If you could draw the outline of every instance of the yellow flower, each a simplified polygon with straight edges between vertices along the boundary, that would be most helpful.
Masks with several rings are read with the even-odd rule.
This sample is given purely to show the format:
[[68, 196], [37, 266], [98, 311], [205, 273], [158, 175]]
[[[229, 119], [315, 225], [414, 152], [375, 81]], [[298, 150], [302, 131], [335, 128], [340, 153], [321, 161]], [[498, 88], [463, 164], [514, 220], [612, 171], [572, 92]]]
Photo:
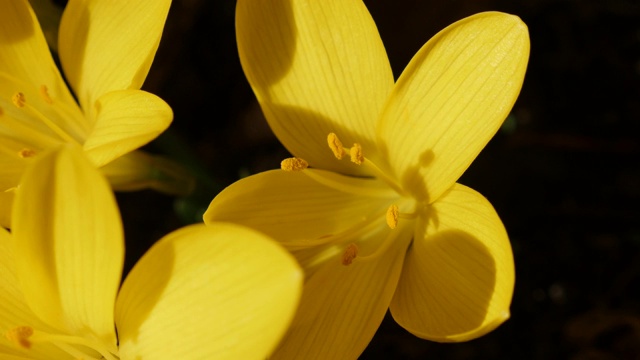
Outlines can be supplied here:
[[27, 0], [0, 0], [0, 119], [0, 225], [9, 226], [11, 204], [20, 176], [30, 159], [47, 149], [62, 143], [80, 144], [95, 166], [117, 166], [115, 160], [149, 142], [168, 127], [173, 117], [170, 107], [155, 95], [139, 90], [148, 72], [157, 49], [171, 0], [143, 0], [114, 2], [93, 0], [69, 0], [61, 20], [59, 34], [59, 55], [65, 77], [73, 90], [75, 98], [67, 87], [52, 57], [38, 22]]
[[123, 231], [115, 199], [105, 179], [75, 146], [65, 145], [61, 149], [41, 153], [26, 170], [22, 184], [17, 193], [13, 211], [14, 225], [12, 232], [0, 228], [0, 333], [0, 357], [14, 359], [263, 359], [273, 350], [293, 317], [302, 287], [302, 274], [293, 257], [264, 235], [238, 225], [218, 223], [213, 226], [195, 225], [177, 230], [161, 239], [140, 259], [120, 287], [124, 253]]
[[215, 197], [205, 215], [205, 222], [229, 221], [253, 227], [273, 237], [294, 254], [305, 270], [306, 279], [301, 304], [291, 328], [273, 358], [357, 358], [369, 342], [388, 309], [399, 324], [418, 337], [444, 342], [469, 340], [488, 333], [508, 318], [515, 278], [512, 250], [504, 227], [490, 203], [479, 193], [455, 182], [500, 127], [513, 105], [522, 85], [529, 53], [527, 26], [516, 16], [494, 12], [481, 13], [456, 22], [437, 34], [416, 54], [395, 84], [377, 28], [361, 0], [238, 0], [236, 16], [237, 39], [242, 66], [273, 131], [296, 158], [284, 160], [281, 170], [268, 171], [240, 180]]

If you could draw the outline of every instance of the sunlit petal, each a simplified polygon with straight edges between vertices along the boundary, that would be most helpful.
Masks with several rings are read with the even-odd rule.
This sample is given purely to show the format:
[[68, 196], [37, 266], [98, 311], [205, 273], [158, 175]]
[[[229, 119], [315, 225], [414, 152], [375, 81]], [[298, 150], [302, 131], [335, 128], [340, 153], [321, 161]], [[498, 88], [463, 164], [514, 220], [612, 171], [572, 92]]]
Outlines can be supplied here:
[[[17, 346], [9, 341], [3, 334], [10, 330], [20, 326], [27, 326], [36, 327], [40, 329], [48, 329], [47, 325], [42, 323], [29, 308], [24, 298], [17, 278], [15, 269], [16, 265], [11, 236], [5, 229], [0, 228], [0, 358], [5, 359], [13, 359], [9, 354], [17, 356], [21, 354], [24, 355], [24, 351], [20, 351]], [[41, 359], [46, 360], [58, 358], [60, 351], [51, 345], [39, 343], [41, 344], [33, 344], [28, 353], [30, 359]]]
[[31, 166], [26, 170], [20, 187], [17, 192], [13, 214], [13, 235], [15, 239], [16, 258], [22, 259], [17, 265], [17, 271], [27, 302], [33, 311], [45, 322], [68, 333], [93, 335], [114, 346], [116, 341], [113, 323], [115, 297], [119, 286], [124, 254], [122, 227], [117, 206], [115, 200], [107, 182], [76, 147], [66, 146], [54, 151], [38, 155]]
[[94, 102], [105, 93], [115, 90], [139, 89], [146, 77], [158, 47], [171, 0], [103, 1], [99, 0], [69, 0], [61, 20], [59, 36], [59, 53], [65, 74], [76, 93], [85, 112], [92, 118]]
[[379, 326], [387, 310], [400, 275], [409, 233], [404, 233], [405, 237], [389, 250], [376, 259], [360, 262], [356, 261], [347, 266], [341, 264], [341, 254], [329, 260], [306, 281], [300, 307], [288, 333], [272, 357], [274, 359], [357, 359], [368, 344]]
[[173, 116], [171, 108], [160, 98], [150, 93], [138, 90], [124, 90], [110, 92], [97, 100], [97, 118], [92, 132], [84, 145], [84, 149], [95, 165], [100, 166], [104, 165], [116, 158], [136, 149], [152, 140], [165, 130], [171, 123]]
[[326, 136], [331, 132], [337, 133], [348, 147], [354, 142], [360, 142], [370, 158], [377, 159], [374, 142], [375, 126], [385, 100], [393, 85], [393, 77], [387, 57], [376, 27], [363, 2], [359, 0], [294, 1], [290, 0], [242, 0], [237, 3], [236, 29], [239, 52], [244, 71], [261, 105], [269, 124], [282, 143], [295, 155], [303, 158], [315, 167], [334, 170], [344, 173], [358, 173], [364, 170], [352, 166], [347, 162], [337, 162], [327, 147]]
[[[35, 15], [26, 0], [15, 0], [13, 1], [4, 1], [0, 13], [0, 74], [4, 74], [20, 80], [27, 84], [46, 85], [49, 93], [53, 95], [60, 101], [67, 105], [75, 104], [56, 67]], [[0, 88], [6, 84], [4, 80], [0, 82]], [[14, 89], [14, 93], [23, 89]]]
[[436, 35], [416, 54], [398, 81], [382, 116], [378, 129], [378, 136], [388, 155], [388, 160], [396, 175], [408, 191], [427, 189], [427, 194], [413, 194], [431, 202], [435, 200], [456, 181], [499, 128], [511, 109], [521, 89], [529, 54], [529, 41], [527, 27], [518, 17], [501, 13], [490, 12], [475, 15], [454, 23]]
[[293, 317], [301, 293], [302, 273], [292, 257], [267, 237], [252, 230], [232, 224], [214, 223], [208, 226], [196, 225], [173, 232], [154, 245], [136, 265], [125, 281], [117, 301], [116, 318], [120, 343], [120, 358], [125, 359], [263, 359], [274, 349]]
[[381, 218], [394, 197], [394, 193], [385, 188], [385, 184], [375, 180], [349, 177], [321, 170], [308, 170], [300, 172], [288, 172], [280, 170], [268, 171], [245, 178], [229, 186], [215, 197], [204, 216], [205, 223], [216, 221], [228, 221], [251, 227], [272, 237], [288, 248], [293, 249], [313, 246], [326, 237], [362, 227], [372, 220]]
[[426, 214], [428, 221], [419, 226], [412, 247], [408, 253], [400, 281], [390, 308], [394, 319], [407, 330], [422, 338], [444, 342], [469, 340], [483, 335], [497, 327], [509, 317], [509, 309], [514, 287], [514, 264], [510, 244], [505, 230], [496, 212], [488, 201], [472, 189], [456, 184], [451, 191], [446, 193], [432, 205]]

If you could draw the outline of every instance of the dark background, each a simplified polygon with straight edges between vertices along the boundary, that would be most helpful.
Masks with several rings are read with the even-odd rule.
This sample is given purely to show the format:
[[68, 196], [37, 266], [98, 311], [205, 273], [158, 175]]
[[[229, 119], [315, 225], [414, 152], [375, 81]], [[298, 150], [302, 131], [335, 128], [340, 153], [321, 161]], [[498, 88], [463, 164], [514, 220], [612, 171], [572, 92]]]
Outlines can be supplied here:
[[[530, 28], [531, 56], [524, 87], [508, 121], [459, 181], [483, 193], [495, 206], [510, 234], [516, 263], [516, 284], [511, 319], [491, 334], [464, 344], [438, 344], [416, 338], [395, 324], [389, 315], [361, 359], [640, 359], [640, 171], [640, 145], [637, 125], [640, 120], [640, 2], [628, 0], [518, 1], [478, 0], [454, 1], [401, 0], [366, 0], [389, 54], [396, 78], [417, 50], [440, 29], [461, 18], [484, 10], [499, 10], [519, 15]], [[188, 221], [194, 221], [217, 191], [244, 175], [278, 167], [287, 154], [267, 126], [239, 65], [234, 38], [234, 1], [176, 0], [172, 6], [161, 45], [144, 88], [164, 98], [173, 108], [176, 116], [170, 131], [146, 149], [152, 152], [168, 154], [197, 171], [200, 180], [196, 194], [188, 199], [177, 199], [149, 191], [118, 195], [125, 224], [129, 267], [152, 242]]]

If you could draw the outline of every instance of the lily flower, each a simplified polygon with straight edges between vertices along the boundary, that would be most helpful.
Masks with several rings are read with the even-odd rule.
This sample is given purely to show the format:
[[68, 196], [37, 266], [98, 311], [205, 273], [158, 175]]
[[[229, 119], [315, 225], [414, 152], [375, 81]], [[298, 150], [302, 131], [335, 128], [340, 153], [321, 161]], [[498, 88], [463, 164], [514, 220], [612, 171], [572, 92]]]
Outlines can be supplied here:
[[[0, 225], [10, 227], [10, 209], [20, 177], [30, 159], [47, 149], [66, 143], [77, 144], [82, 147], [95, 166], [118, 166], [114, 161], [152, 140], [169, 126], [173, 117], [172, 109], [158, 96], [139, 90], [148, 72], [158, 46], [171, 0], [141, 0], [121, 2], [108, 2], [96, 0], [69, 0], [60, 22], [58, 51], [65, 78], [61, 75], [53, 59], [39, 24], [27, 0], [0, 0], [0, 120]], [[128, 173], [128, 178], [139, 182], [142, 174]], [[74, 95], [66, 85], [65, 79], [71, 87]]]
[[301, 304], [289, 332], [272, 358], [357, 358], [372, 338], [387, 310], [402, 327], [419, 337], [441, 342], [466, 341], [488, 333], [509, 318], [515, 276], [512, 250], [503, 224], [489, 201], [476, 191], [456, 182], [497, 130], [512, 108], [522, 86], [529, 54], [528, 27], [516, 16], [495, 12], [479, 13], [452, 24], [430, 39], [415, 55], [396, 83], [376, 27], [362, 0], [342, 0], [238, 0], [236, 12], [237, 43], [243, 68], [273, 132], [295, 157], [282, 162], [282, 168], [246, 177], [228, 187], [213, 200], [204, 216], [205, 223], [228, 221], [250, 226], [276, 239], [298, 259], [306, 276]]
[[0, 228], [0, 331], [5, 334], [0, 340], [0, 358], [14, 359], [264, 359], [273, 349], [291, 321], [301, 292], [303, 275], [294, 258], [269, 238], [253, 230], [236, 225], [219, 223], [209, 227], [202, 224], [182, 228], [163, 237], [139, 260], [120, 287], [124, 255], [123, 231], [115, 199], [107, 181], [79, 150], [65, 145], [59, 149], [43, 153], [28, 167], [14, 204], [14, 227], [11, 233]]

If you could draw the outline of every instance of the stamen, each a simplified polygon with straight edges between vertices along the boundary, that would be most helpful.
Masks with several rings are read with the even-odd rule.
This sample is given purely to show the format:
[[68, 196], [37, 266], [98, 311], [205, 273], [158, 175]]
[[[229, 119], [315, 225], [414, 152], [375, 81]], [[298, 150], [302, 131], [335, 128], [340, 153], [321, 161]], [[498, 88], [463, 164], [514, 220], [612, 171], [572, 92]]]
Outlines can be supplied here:
[[47, 104], [52, 104], [53, 102], [53, 101], [48, 92], [48, 89], [46, 85], [41, 85], [39, 90], [40, 94], [40, 95]]
[[23, 108], [25, 106], [26, 102], [26, 98], [24, 94], [20, 92], [16, 92], [12, 97], [12, 101], [15, 106], [19, 108]]
[[335, 133], [329, 133], [328, 137], [327, 138], [328, 145], [332, 151], [335, 157], [340, 160], [344, 156], [346, 152], [345, 151], [342, 143], [339, 139]]
[[342, 260], [342, 265], [349, 266], [357, 256], [359, 250], [356, 244], [354, 243], [350, 243], [347, 247], [343, 255]]
[[88, 354], [75, 346], [85, 347], [91, 349], [100, 354], [101, 359], [117, 360], [117, 349], [109, 350], [101, 343], [97, 341], [81, 337], [65, 335], [52, 334], [40, 331], [34, 331], [34, 329], [28, 326], [20, 326], [6, 332], [5, 337], [15, 344], [24, 349], [30, 349], [33, 343], [50, 343], [58, 347], [76, 358], [89, 359], [99, 359]]
[[20, 326], [6, 332], [5, 337], [10, 341], [22, 348], [26, 349], [30, 349], [32, 344], [29, 339], [33, 334], [33, 329], [28, 326]]
[[350, 153], [351, 161], [356, 164], [360, 165], [364, 162], [365, 158], [363, 154], [362, 147], [359, 143], [354, 143], [353, 147], [350, 149]]
[[28, 158], [32, 157], [36, 155], [36, 151], [32, 150], [33, 149], [24, 148], [18, 152], [19, 157], [24, 158]]
[[291, 157], [293, 158], [288, 158], [283, 160], [281, 163], [281, 169], [285, 171], [300, 171], [305, 169], [308, 167], [308, 163], [303, 159], [295, 157]]
[[399, 214], [399, 210], [398, 206], [394, 204], [389, 207], [386, 213], [386, 220], [387, 224], [391, 229], [395, 229], [397, 227], [398, 223]]

